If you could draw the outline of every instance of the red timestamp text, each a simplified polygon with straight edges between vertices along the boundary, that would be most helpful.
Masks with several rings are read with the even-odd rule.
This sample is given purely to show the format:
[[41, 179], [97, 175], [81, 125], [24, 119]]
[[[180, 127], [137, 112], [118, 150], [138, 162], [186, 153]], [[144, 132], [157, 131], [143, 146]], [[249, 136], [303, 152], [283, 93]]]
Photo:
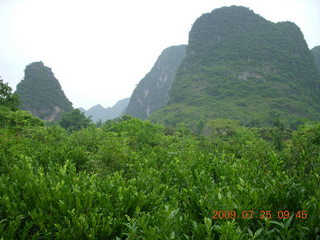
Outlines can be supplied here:
[[220, 211], [214, 210], [213, 213], [212, 219], [250, 219], [254, 218], [261, 219], [274, 219], [272, 218], [281, 219], [288, 219], [293, 216], [294, 217], [298, 219], [307, 219], [308, 216], [307, 211], [301, 211], [291, 212], [287, 210], [280, 210], [276, 212], [272, 212], [268, 210], [262, 210], [258, 212], [250, 210], [246, 210], [244, 211], [238, 212], [234, 210], [228, 211]]

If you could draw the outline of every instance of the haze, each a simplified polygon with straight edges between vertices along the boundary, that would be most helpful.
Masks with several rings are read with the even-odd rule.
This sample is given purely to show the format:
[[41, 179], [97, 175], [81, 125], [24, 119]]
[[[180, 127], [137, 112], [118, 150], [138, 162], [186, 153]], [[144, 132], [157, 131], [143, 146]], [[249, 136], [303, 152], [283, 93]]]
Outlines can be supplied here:
[[266, 1], [244, 0], [194, 0], [190, 1], [172, 0], [152, 1], [148, 0], [124, 1], [86, 0], [0, 0], [0, 77], [14, 89], [23, 77], [25, 66], [33, 61], [43, 61], [45, 65], [51, 68], [59, 81], [66, 95], [75, 107], [83, 107], [87, 109], [93, 105], [100, 104], [106, 107], [114, 105], [118, 100], [130, 96], [136, 85], [148, 72], [164, 48], [174, 45], [187, 44], [188, 40], [188, 34], [194, 21], [202, 14], [222, 6], [239, 5], [248, 7], [256, 13], [273, 22], [284, 21], [291, 21], [296, 23], [302, 31], [310, 49], [320, 44], [320, 5], [318, 0], [270, 0]]

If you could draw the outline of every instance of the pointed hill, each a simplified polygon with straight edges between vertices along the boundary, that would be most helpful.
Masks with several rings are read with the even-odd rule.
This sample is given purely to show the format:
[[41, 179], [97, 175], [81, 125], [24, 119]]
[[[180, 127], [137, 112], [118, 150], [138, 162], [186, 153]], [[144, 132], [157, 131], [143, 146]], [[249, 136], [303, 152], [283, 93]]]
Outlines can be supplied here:
[[178, 67], [181, 63], [185, 55], [185, 45], [181, 45], [179, 46], [173, 46], [166, 49], [161, 53], [156, 62], [150, 71], [139, 83], [132, 94], [131, 98], [125, 113], [141, 119], [145, 119], [149, 117], [152, 113], [158, 110], [162, 107], [166, 105], [169, 99], [169, 92], [171, 88], [172, 83], [175, 77], [176, 71]]
[[72, 104], [67, 98], [64, 93], [59, 82], [55, 77], [51, 69], [47, 67], [41, 62], [35, 62], [26, 66], [24, 78], [17, 86], [16, 92], [19, 96], [21, 104], [20, 108], [30, 112], [34, 115], [44, 120], [53, 121], [59, 120], [60, 117], [63, 112], [67, 112], [73, 110]]
[[172, 125], [183, 122], [190, 126], [194, 126], [201, 121], [217, 118], [235, 119], [248, 126], [269, 125], [276, 117], [288, 124], [294, 124], [302, 118], [320, 119], [320, 79], [314, 64], [312, 56], [301, 31], [294, 23], [288, 22], [275, 23], [268, 21], [245, 7], [232, 6], [216, 9], [210, 13], [204, 14], [195, 21], [189, 34], [189, 43], [186, 49], [186, 55], [178, 70], [170, 92], [170, 98], [167, 105], [159, 111], [151, 116], [152, 120]]
[[129, 102], [129, 98], [125, 98], [125, 99], [120, 100], [112, 107], [105, 108], [101, 105], [99, 104], [92, 107], [86, 111], [83, 109], [86, 116], [91, 117], [91, 119], [93, 122], [97, 122], [101, 120], [102, 122], [119, 117], [125, 110]]

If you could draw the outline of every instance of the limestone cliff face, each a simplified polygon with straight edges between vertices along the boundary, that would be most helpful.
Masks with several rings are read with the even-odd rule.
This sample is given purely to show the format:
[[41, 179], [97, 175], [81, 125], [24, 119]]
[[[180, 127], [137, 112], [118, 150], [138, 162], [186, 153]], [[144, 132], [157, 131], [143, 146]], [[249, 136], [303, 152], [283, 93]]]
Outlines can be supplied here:
[[163, 51], [159, 57], [151, 70], [139, 83], [132, 94], [131, 98], [125, 113], [141, 119], [146, 119], [154, 112], [165, 106], [169, 99], [169, 92], [171, 88], [172, 83], [175, 77], [177, 68], [178, 68], [184, 58], [185, 54], [185, 48], [184, 44], [179, 46], [173, 46], [168, 48]]
[[27, 109], [27, 108], [22, 110], [26, 110], [30, 112], [35, 116], [37, 116], [41, 118], [42, 120], [49, 121], [54, 121], [59, 119], [62, 112], [62, 111], [61, 107], [56, 105], [57, 106], [53, 106], [53, 108], [41, 109], [31, 108]]
[[25, 70], [25, 74], [24, 78], [17, 86], [16, 92], [19, 96], [21, 104], [20, 108], [30, 112], [34, 115], [44, 120], [50, 121], [54, 121], [58, 120], [63, 112], [71, 111], [73, 109], [72, 104], [67, 98], [64, 93], [58, 80], [55, 78], [53, 73], [50, 68], [45, 66], [42, 62], [35, 62], [28, 65]]

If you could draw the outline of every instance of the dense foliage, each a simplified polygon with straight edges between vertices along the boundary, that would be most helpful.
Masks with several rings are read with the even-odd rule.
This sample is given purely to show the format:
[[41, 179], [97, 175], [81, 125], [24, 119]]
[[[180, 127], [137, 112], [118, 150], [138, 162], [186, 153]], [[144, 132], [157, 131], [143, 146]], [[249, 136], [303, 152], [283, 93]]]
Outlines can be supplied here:
[[[15, 239], [188, 239], [240, 240], [255, 239], [320, 239], [320, 123], [296, 119], [303, 117], [318, 118], [318, 75], [312, 67], [310, 53], [306, 53], [304, 40], [294, 24], [288, 23], [272, 24], [245, 9], [232, 7], [199, 18], [191, 31], [187, 57], [179, 70], [170, 105], [162, 110], [165, 117], [158, 116], [167, 126], [156, 124], [127, 116], [95, 125], [79, 110], [73, 110], [49, 68], [40, 63], [33, 63], [26, 68], [25, 79], [18, 85], [17, 90], [26, 109], [47, 119], [49, 109], [60, 109], [62, 114], [60, 121], [47, 123], [25, 111], [17, 110], [18, 100], [8, 85], [0, 81], [0, 240]], [[240, 45], [233, 45], [235, 38], [240, 36]], [[288, 124], [299, 128], [293, 131], [287, 128]], [[244, 25], [235, 28], [234, 20]], [[208, 32], [202, 23], [213, 28]], [[182, 123], [190, 121], [191, 129]], [[230, 19], [229, 10], [235, 17]], [[256, 127], [262, 124], [270, 127]]]
[[33, 115], [37, 116], [42, 119], [47, 120], [59, 120], [62, 112], [68, 112], [73, 110], [72, 103], [68, 100], [63, 91], [58, 80], [54, 76], [50, 68], [46, 67], [42, 62], [35, 62], [26, 66], [24, 79], [17, 85], [16, 95], [18, 93], [21, 104], [20, 109], [30, 111]]
[[311, 51], [313, 55], [314, 59], [314, 62], [318, 70], [318, 71], [320, 75], [320, 46], [315, 46], [317, 47], [314, 47]]
[[86, 117], [85, 114], [78, 109], [74, 109], [73, 111], [63, 113], [59, 122], [59, 125], [65, 129], [70, 132], [82, 129], [83, 128], [88, 127], [91, 122], [90, 118]]
[[[15, 124], [8, 124], [0, 127], [0, 239], [229, 239], [318, 239], [320, 232], [320, 186], [320, 123], [310, 123], [306, 124], [293, 133], [283, 128], [251, 129], [241, 126], [236, 121], [217, 119], [203, 127], [204, 136], [194, 135], [182, 124], [176, 130], [125, 116], [121, 119], [106, 122], [99, 129], [93, 125], [71, 133], [58, 126], [44, 127], [41, 120], [36, 121], [29, 113], [29, 118], [15, 119]], [[227, 219], [221, 215], [216, 220], [214, 211], [236, 211], [238, 219]], [[14, 113], [7, 109], [7, 118], [14, 118]], [[250, 218], [251, 211], [255, 211], [254, 217]]]
[[18, 110], [19, 104], [20, 104], [19, 99], [17, 95], [12, 93], [12, 88], [8, 84], [4, 83], [2, 79], [0, 79], [0, 128], [8, 128], [21, 129], [28, 126], [44, 126], [43, 121], [37, 118], [32, 116], [30, 113], [23, 111]]
[[141, 80], [130, 97], [130, 101], [126, 110], [125, 113], [138, 118], [142, 119], [146, 119], [153, 113], [166, 105], [169, 99], [169, 91], [176, 75], [176, 71], [183, 60], [185, 56], [185, 45], [181, 45], [177, 46], [172, 46], [163, 50], [163, 51], [148, 74]]
[[19, 100], [17, 95], [12, 93], [12, 89], [6, 82], [5, 84], [1, 78], [0, 79], [0, 106], [4, 106], [10, 109], [11, 110], [17, 110], [19, 104]]
[[178, 69], [176, 78], [173, 83], [168, 105], [151, 117], [152, 121], [174, 125], [182, 121], [190, 126], [195, 127], [198, 121], [207, 121], [213, 118], [220, 118], [235, 119], [248, 126], [270, 126], [270, 115], [279, 115], [282, 121], [287, 125], [296, 126], [299, 119], [306, 118], [320, 120], [320, 77], [313, 62], [313, 58], [300, 30], [294, 23], [287, 22], [273, 23], [268, 21], [246, 8], [233, 6], [216, 9], [212, 12], [203, 15], [195, 21], [189, 35], [189, 43], [187, 47], [186, 57]]

